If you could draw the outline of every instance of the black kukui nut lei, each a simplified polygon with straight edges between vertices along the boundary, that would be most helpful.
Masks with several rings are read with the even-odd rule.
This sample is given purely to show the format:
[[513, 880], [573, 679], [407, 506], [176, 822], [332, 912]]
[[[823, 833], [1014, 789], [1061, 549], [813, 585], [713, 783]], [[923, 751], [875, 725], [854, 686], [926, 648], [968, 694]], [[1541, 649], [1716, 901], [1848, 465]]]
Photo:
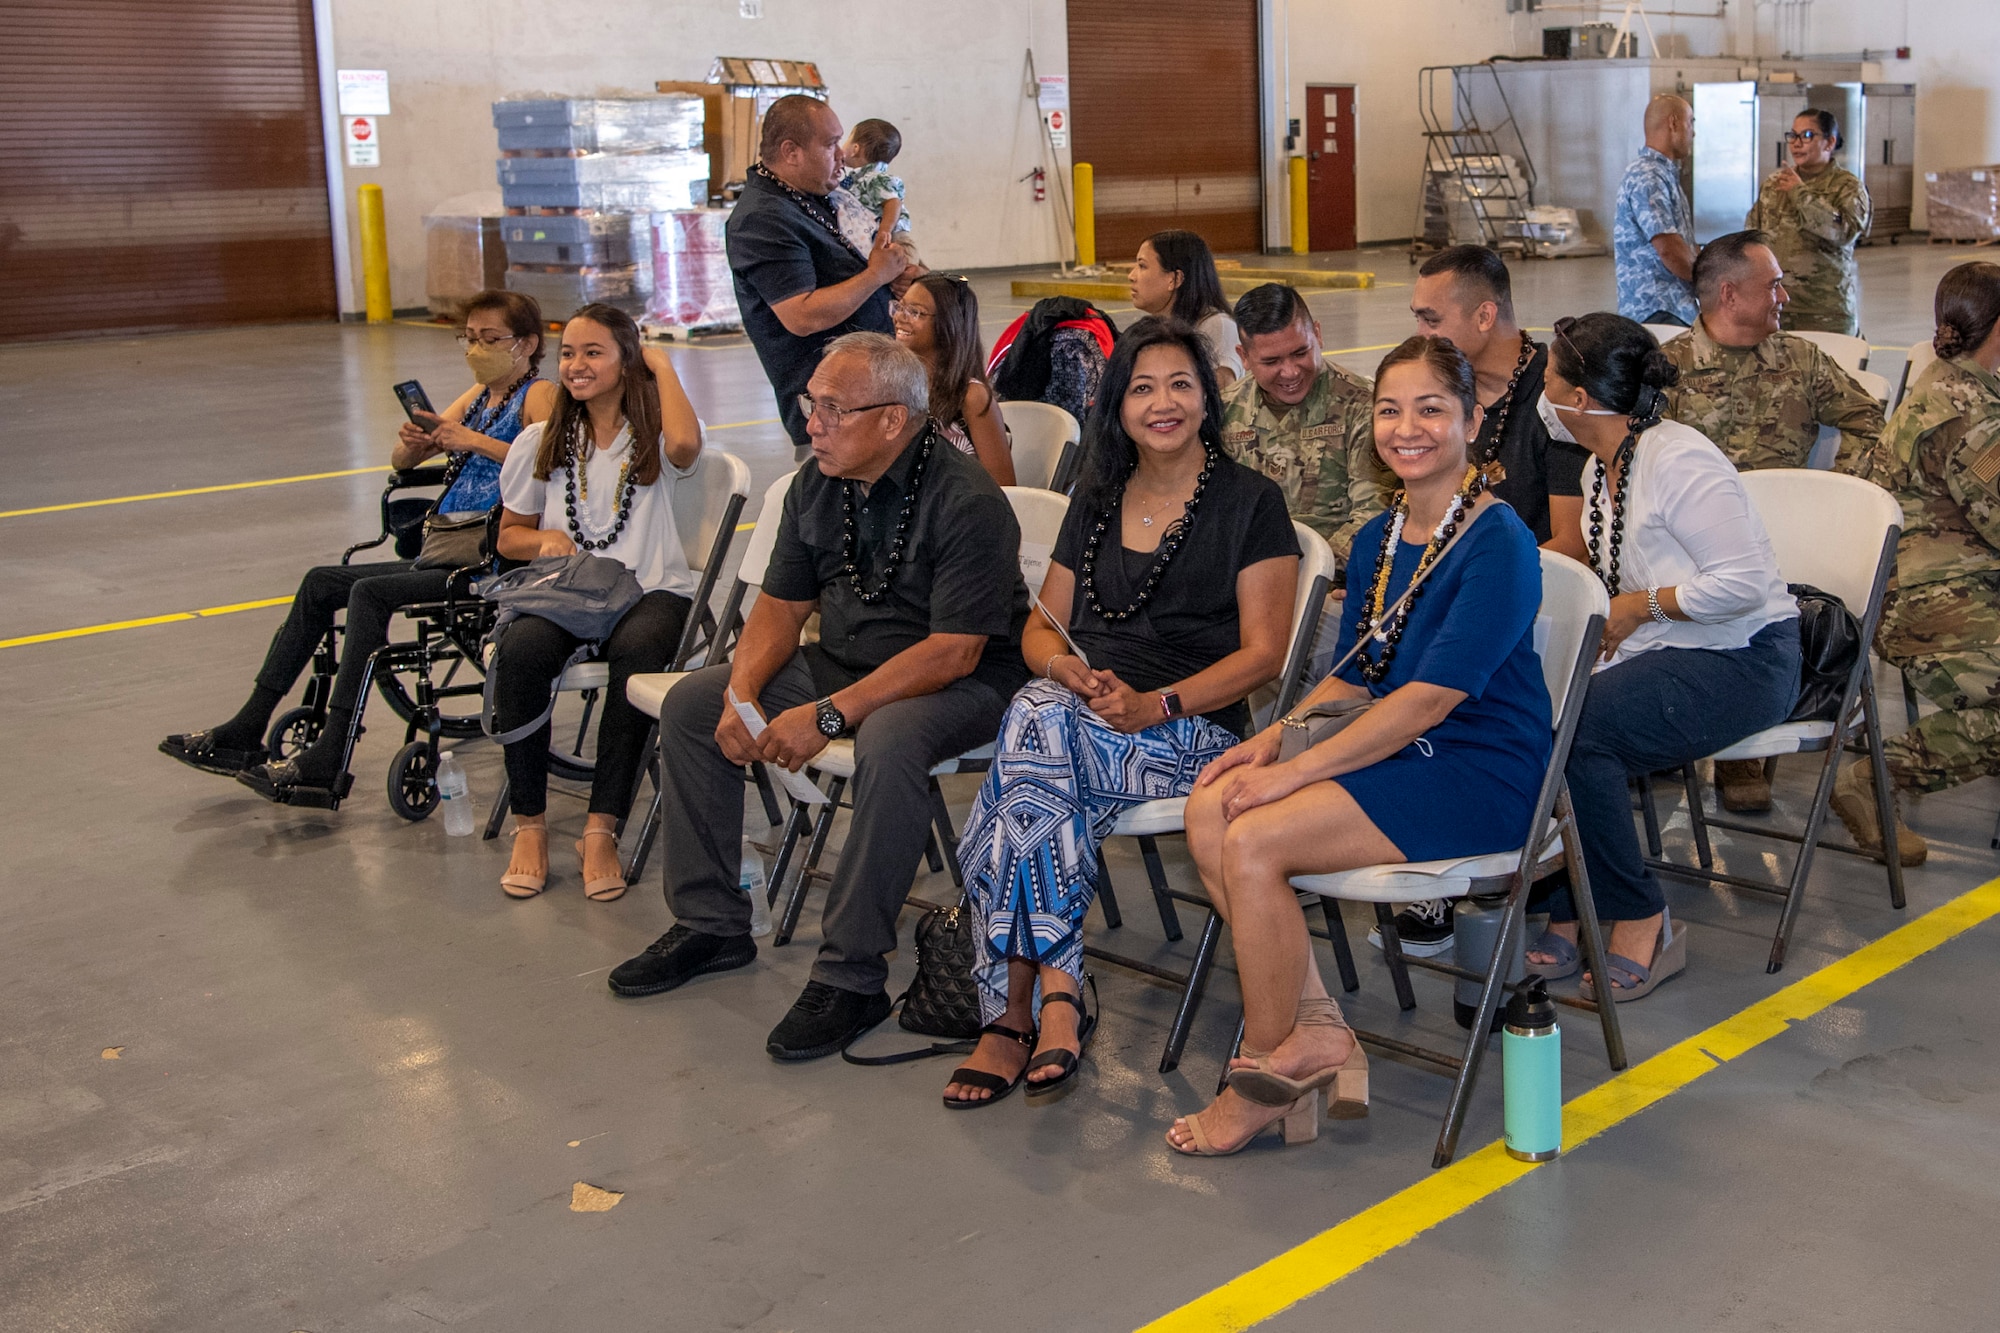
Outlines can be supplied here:
[[1164, 533], [1153, 561], [1134, 601], [1125, 609], [1113, 611], [1103, 606], [1095, 586], [1095, 566], [1099, 549], [1110, 522], [1112, 509], [1101, 510], [1097, 515], [1080, 561], [1078, 573], [1088, 606], [1095, 615], [1114, 623], [1122, 622], [1139, 613], [1149, 602], [1174, 556], [1183, 544], [1211, 474], [1216, 454], [1204, 446], [1204, 464], [1182, 514]]
[[936, 437], [935, 427], [926, 426], [918, 456], [912, 468], [909, 483], [885, 559], [882, 581], [872, 593], [864, 589], [858, 562], [859, 538], [855, 504], [856, 482], [848, 480], [842, 482], [842, 573], [847, 577], [858, 600], [865, 605], [875, 605], [886, 596], [892, 579], [903, 559], [921, 487]]
[[1608, 564], [1600, 565], [1601, 547], [1606, 533], [1602, 505], [1606, 470], [1600, 466], [1593, 481], [1590, 503], [1588, 546], [1591, 565], [1603, 581], [1610, 596], [1619, 596], [1621, 579], [1620, 570], [1627, 489], [1638, 436], [1636, 431], [1626, 435], [1614, 458], [1619, 478], [1613, 490], [1609, 537]]
[[1489, 442], [1480, 452], [1479, 461], [1483, 464], [1495, 463], [1502, 446], [1516, 391], [1521, 377], [1540, 347], [1525, 331], [1521, 336], [1521, 348], [1515, 365], [1503, 393], [1485, 419], [1479, 438]]
[[865, 259], [865, 255], [850, 241], [840, 229], [837, 218], [829, 218], [820, 212], [807, 195], [784, 182], [760, 163], [752, 165], [751, 171], [772, 183], [811, 219], [841, 242], [849, 251]]
[[568, 529], [573, 542], [581, 553], [605, 550], [615, 543], [627, 525], [631, 512], [636, 486], [630, 470], [630, 456], [621, 469], [621, 480], [615, 512], [615, 522], [608, 534], [598, 539], [586, 539], [577, 512], [577, 477], [586, 464], [587, 453], [573, 437], [565, 471], [565, 508]]

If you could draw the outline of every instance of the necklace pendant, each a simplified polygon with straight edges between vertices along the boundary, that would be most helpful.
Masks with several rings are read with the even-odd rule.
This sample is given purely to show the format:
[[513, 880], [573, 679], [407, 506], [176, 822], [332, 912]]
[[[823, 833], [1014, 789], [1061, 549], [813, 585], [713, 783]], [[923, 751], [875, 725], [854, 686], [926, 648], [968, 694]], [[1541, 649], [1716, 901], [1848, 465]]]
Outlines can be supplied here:
[[1147, 516], [1142, 516], [1142, 525], [1147, 526], [1152, 526], [1154, 521], [1152, 517], [1149, 515]]

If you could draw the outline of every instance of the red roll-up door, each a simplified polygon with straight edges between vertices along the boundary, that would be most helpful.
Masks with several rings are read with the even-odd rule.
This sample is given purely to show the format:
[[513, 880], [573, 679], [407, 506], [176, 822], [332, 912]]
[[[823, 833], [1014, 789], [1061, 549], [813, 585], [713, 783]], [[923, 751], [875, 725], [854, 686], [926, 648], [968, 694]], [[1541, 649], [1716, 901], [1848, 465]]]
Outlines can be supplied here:
[[311, 0], [8, 0], [0, 5], [0, 339], [31, 339], [83, 332], [191, 327], [337, 317]]

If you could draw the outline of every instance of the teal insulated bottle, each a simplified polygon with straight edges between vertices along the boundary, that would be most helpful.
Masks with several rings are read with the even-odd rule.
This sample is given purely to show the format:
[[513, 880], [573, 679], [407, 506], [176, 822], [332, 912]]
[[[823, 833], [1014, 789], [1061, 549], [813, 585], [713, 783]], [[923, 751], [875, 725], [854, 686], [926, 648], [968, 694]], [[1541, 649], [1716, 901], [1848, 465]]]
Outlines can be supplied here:
[[1547, 1161], [1559, 1155], [1562, 1141], [1561, 1039], [1554, 1008], [1542, 979], [1534, 978], [1508, 1001], [1502, 1039], [1504, 1086], [1504, 1142], [1507, 1153], [1520, 1161]]

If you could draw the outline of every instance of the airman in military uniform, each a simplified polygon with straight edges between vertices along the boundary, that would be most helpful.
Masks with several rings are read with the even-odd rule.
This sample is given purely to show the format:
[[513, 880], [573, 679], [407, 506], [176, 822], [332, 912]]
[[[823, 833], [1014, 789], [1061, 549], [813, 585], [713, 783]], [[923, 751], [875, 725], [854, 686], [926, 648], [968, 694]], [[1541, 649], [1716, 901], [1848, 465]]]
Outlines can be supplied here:
[[1809, 110], [1796, 118], [1786, 140], [1793, 163], [1767, 177], [1744, 225], [1770, 233], [1792, 299], [1785, 311], [1783, 327], [1788, 330], [1830, 331], [1852, 335], [1858, 333], [1859, 278], [1854, 246], [1870, 225], [1873, 205], [1862, 181], [1832, 161], [1841, 142], [1834, 116], [1826, 111]]

